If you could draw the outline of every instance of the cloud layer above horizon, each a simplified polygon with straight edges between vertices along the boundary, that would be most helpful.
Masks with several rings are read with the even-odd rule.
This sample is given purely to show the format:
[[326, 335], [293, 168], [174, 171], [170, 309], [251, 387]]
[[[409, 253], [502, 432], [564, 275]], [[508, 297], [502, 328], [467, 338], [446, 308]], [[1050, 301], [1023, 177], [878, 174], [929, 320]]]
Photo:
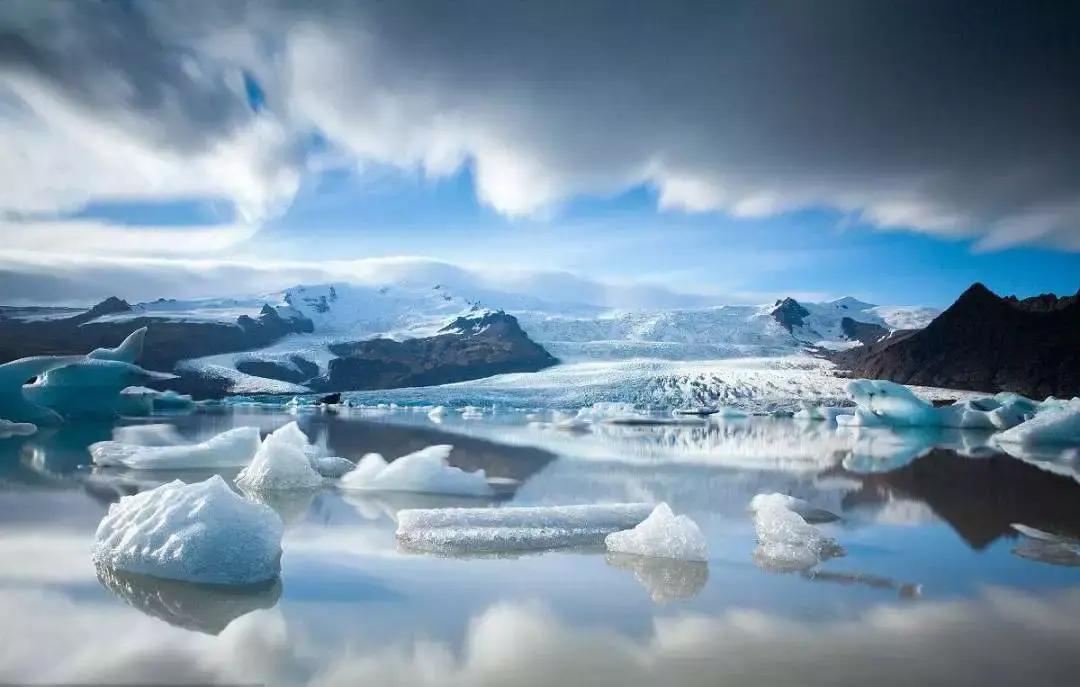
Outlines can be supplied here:
[[808, 207], [829, 207], [871, 225], [977, 239], [983, 249], [1030, 243], [1080, 251], [1080, 93], [1080, 44], [1073, 37], [1080, 9], [1071, 3], [895, 2], [658, 2], [630, 11], [617, 2], [354, 2], [350, 0], [92, 3], [55, 1], [2, 3], [0, 18], [0, 233], [43, 238], [22, 248], [48, 245], [37, 227], [96, 203], [224, 200], [234, 205], [240, 218], [255, 222], [283, 211], [307, 179], [328, 168], [388, 165], [437, 177], [471, 166], [479, 200], [509, 217], [549, 213], [575, 197], [608, 195], [644, 185], [657, 189], [660, 210], [760, 217]]

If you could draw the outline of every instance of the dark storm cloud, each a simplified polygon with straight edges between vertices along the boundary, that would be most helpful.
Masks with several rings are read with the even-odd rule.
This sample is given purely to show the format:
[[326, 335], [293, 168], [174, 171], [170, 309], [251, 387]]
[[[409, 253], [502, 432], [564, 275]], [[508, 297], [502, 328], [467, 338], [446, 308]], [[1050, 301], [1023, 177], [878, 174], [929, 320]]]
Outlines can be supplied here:
[[[655, 184], [665, 207], [761, 216], [801, 207], [832, 207], [883, 227], [914, 228], [945, 235], [980, 236], [985, 247], [1037, 242], [1080, 250], [1080, 39], [1080, 4], [1067, 2], [805, 1], [651, 2], [513, 0], [252, 2], [210, 0], [188, 3], [43, 3], [51, 20], [3, 21], [3, 62], [61, 90], [90, 110], [123, 109], [144, 114], [138, 121], [168, 146], [199, 146], [251, 114], [221, 74], [194, 77], [183, 56], [238, 65], [258, 75], [273, 109], [295, 128], [312, 127], [358, 158], [447, 173], [466, 160], [473, 161], [480, 199], [508, 214], [531, 214], [583, 193], [613, 193], [638, 184]], [[106, 74], [129, 86], [123, 99], [100, 88]]]

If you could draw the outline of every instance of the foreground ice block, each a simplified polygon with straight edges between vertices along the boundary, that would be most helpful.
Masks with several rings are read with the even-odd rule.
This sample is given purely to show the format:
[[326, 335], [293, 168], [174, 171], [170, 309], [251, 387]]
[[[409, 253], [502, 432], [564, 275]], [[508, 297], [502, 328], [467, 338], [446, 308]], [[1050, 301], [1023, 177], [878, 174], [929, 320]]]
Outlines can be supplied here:
[[[237, 467], [247, 465], [260, 448], [260, 434], [257, 427], [239, 427], [219, 434], [201, 443], [173, 445], [154, 445], [150, 446], [114, 441], [97, 442], [89, 448], [94, 464], [101, 466], [121, 465], [132, 469], [153, 470], [214, 469]], [[152, 433], [145, 430], [136, 434], [145, 440]], [[163, 439], [165, 435], [156, 437], [151, 440]], [[126, 428], [128, 434], [132, 433], [131, 428]]]
[[749, 505], [749, 510], [753, 513], [769, 508], [785, 508], [797, 514], [809, 523], [823, 523], [836, 521], [841, 518], [832, 512], [816, 507], [807, 501], [788, 495], [776, 493], [769, 494], [758, 494], [753, 497]]
[[388, 464], [379, 454], [368, 454], [363, 457], [354, 470], [344, 475], [339, 485], [342, 489], [362, 491], [390, 491], [489, 497], [494, 494], [483, 469], [470, 473], [449, 465], [447, 460], [453, 447], [449, 445], [433, 445], [419, 451], [403, 456]]
[[24, 384], [29, 380], [37, 377], [52, 369], [69, 364], [81, 358], [74, 356], [36, 356], [16, 360], [0, 365], [0, 416], [14, 423], [32, 423], [38, 425], [53, 425], [62, 423], [63, 419], [58, 413], [33, 401], [24, 394]]
[[245, 489], [255, 491], [289, 489], [308, 489], [321, 486], [324, 478], [312, 467], [306, 437], [294, 421], [273, 432], [262, 442], [250, 463], [239, 473], [235, 483]]
[[187, 484], [177, 480], [148, 491], [122, 498], [111, 506], [95, 532], [92, 555], [95, 565], [109, 569], [180, 581], [224, 585], [247, 585], [272, 580], [280, 575], [282, 520], [267, 506], [249, 501], [232, 491], [220, 476], [216, 475], [203, 482]]
[[842, 555], [843, 551], [832, 538], [825, 535], [819, 528], [807, 523], [801, 516], [785, 507], [763, 507], [755, 513], [755, 527], [758, 543], [754, 556], [758, 565], [766, 570], [785, 571], [809, 570], [825, 560]]
[[453, 508], [402, 510], [397, 513], [397, 536], [400, 543], [412, 550], [460, 555], [565, 548], [574, 546], [602, 544], [608, 534], [637, 526], [651, 514], [654, 506], [647, 504], [609, 504], [603, 505], [485, 508]]
[[994, 436], [995, 443], [1017, 445], [1022, 447], [1080, 445], [1080, 409], [1065, 408], [1041, 411], [1031, 419]]
[[613, 552], [687, 561], [706, 561], [708, 557], [706, 538], [696, 523], [685, 514], [675, 515], [666, 503], [661, 503], [655, 507], [650, 516], [632, 529], [615, 532], [606, 536], [605, 543], [608, 550]]

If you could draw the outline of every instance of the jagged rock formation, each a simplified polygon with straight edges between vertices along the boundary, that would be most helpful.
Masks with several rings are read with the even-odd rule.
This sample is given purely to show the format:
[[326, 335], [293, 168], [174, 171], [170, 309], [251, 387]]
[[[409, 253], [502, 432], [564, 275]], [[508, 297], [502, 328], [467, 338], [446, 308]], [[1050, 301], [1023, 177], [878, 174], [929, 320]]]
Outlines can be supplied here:
[[424, 386], [462, 381], [511, 372], [533, 372], [552, 366], [559, 361], [526, 335], [514, 317], [502, 311], [497, 311], [459, 317], [441, 330], [436, 336], [398, 341], [382, 338], [350, 343], [331, 345], [330, 350], [339, 357], [330, 361], [328, 372], [307, 385], [315, 389], [328, 391], [381, 389], [412, 386]]
[[859, 322], [849, 317], [844, 317], [841, 321], [841, 329], [844, 335], [848, 340], [861, 342], [865, 345], [869, 345], [874, 343], [889, 335], [889, 330], [883, 326], [873, 323]]
[[1023, 300], [998, 297], [983, 285], [977, 283], [964, 292], [955, 303], [921, 331], [895, 332], [878, 343], [838, 354], [833, 359], [852, 376], [890, 380], [902, 383], [984, 391], [1012, 391], [1038, 398], [1050, 396], [1071, 397], [1080, 393], [1080, 294], [1063, 298], [1047, 294]]
[[774, 308], [771, 310], [770, 315], [785, 329], [790, 333], [797, 327], [804, 327], [806, 318], [810, 316], [810, 311], [801, 305], [794, 299], [788, 297], [781, 300], [777, 300]]

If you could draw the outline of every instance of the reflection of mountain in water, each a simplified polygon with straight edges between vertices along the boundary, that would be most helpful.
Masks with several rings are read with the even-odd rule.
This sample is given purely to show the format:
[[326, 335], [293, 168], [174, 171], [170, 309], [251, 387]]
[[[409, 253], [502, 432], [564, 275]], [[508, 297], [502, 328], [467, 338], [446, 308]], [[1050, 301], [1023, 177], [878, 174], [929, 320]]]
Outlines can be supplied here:
[[112, 593], [139, 611], [175, 626], [216, 636], [235, 619], [257, 610], [271, 608], [277, 604], [282, 592], [281, 580], [245, 587], [225, 587], [185, 583], [99, 568], [97, 574], [99, 582]]
[[1080, 485], [1074, 477], [1050, 472], [1004, 454], [981, 458], [966, 458], [946, 449], [935, 449], [906, 466], [889, 472], [866, 475], [843, 472], [844, 476], [862, 481], [862, 490], [844, 497], [847, 502], [869, 499], [884, 493], [923, 501], [974, 549], [981, 550], [1002, 536], [1016, 536], [1010, 524], [1020, 523], [1054, 534], [1080, 539]]
[[708, 564], [700, 561], [683, 561], [670, 559], [609, 552], [605, 556], [606, 563], [621, 570], [632, 572], [637, 580], [648, 592], [653, 601], [660, 604], [691, 599], [705, 587], [708, 580]]

